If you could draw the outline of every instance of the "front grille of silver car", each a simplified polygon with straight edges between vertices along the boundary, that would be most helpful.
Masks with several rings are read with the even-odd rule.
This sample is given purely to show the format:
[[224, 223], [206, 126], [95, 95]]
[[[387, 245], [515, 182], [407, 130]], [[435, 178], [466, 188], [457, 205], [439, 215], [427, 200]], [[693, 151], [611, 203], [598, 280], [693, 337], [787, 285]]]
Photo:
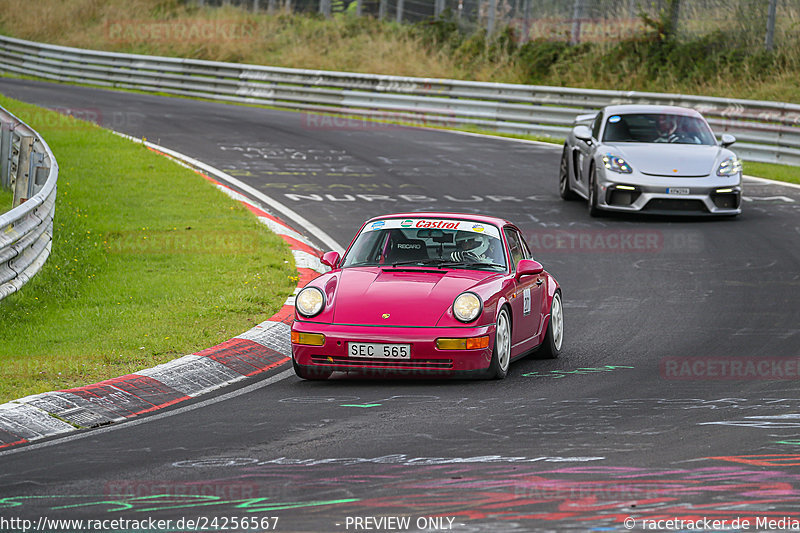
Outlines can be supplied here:
[[649, 211], [680, 211], [704, 213], [708, 212], [704, 204], [701, 200], [691, 199], [676, 199], [656, 198], [649, 201], [642, 210]]
[[618, 206], [629, 206], [636, 201], [640, 195], [640, 191], [614, 190], [610, 190], [607, 202], [608, 204]]
[[735, 209], [739, 207], [739, 195], [735, 193], [725, 193], [723, 194], [713, 194], [711, 198], [717, 208], [724, 209]]

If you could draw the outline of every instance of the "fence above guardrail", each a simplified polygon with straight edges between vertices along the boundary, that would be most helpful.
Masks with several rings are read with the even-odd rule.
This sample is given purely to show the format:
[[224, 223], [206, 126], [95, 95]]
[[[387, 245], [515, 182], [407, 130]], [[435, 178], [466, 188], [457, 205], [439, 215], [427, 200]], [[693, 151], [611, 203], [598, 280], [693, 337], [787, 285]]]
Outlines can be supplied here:
[[42, 268], [51, 251], [58, 170], [57, 162], [45, 141], [32, 129], [6, 110], [0, 106], [0, 186], [14, 191], [13, 209], [0, 215], [0, 300], [17, 291], [31, 279]]
[[737, 137], [736, 151], [744, 158], [753, 161], [800, 165], [800, 105], [795, 104], [671, 94], [583, 89], [405, 77], [283, 68], [87, 50], [38, 43], [0, 36], [0, 70], [58, 81], [196, 97], [222, 101], [274, 106], [304, 111], [343, 114], [426, 125], [471, 126], [500, 132], [564, 138], [577, 115], [593, 111], [605, 105], [629, 103], [676, 105], [694, 108], [703, 113], [717, 134], [730, 133]]

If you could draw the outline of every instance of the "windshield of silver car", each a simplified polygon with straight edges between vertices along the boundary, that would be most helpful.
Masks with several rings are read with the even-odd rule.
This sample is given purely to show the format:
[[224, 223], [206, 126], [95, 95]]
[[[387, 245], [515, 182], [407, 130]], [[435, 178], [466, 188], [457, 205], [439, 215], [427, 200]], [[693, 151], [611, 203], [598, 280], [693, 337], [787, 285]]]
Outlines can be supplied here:
[[603, 142], [669, 143], [680, 144], [715, 145], [716, 141], [714, 136], [707, 124], [702, 118], [683, 114], [665, 113], [638, 113], [634, 114], [611, 115], [607, 118], [602, 138]]

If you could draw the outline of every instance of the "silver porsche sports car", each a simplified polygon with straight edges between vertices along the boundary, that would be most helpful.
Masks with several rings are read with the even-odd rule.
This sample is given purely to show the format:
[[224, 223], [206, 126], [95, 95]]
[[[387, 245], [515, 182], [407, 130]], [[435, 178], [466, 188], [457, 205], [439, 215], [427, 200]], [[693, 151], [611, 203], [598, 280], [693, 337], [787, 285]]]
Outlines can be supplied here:
[[742, 163], [728, 147], [736, 141], [732, 135], [724, 134], [718, 143], [707, 121], [696, 110], [671, 106], [635, 105], [607, 106], [595, 114], [578, 116], [565, 142], [560, 165], [559, 188], [563, 199], [586, 198], [590, 215], [597, 216], [601, 210], [660, 214], [715, 215], [735, 215], [740, 214]]

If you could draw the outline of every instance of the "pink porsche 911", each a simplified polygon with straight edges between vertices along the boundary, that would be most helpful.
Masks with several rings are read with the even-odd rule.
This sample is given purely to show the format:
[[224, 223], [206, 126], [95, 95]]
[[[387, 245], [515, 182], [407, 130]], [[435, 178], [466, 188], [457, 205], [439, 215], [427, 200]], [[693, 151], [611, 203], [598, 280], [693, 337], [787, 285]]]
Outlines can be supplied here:
[[321, 261], [333, 269], [313, 280], [297, 294], [291, 336], [293, 363], [296, 374], [304, 379], [327, 379], [334, 371], [367, 375], [505, 378], [510, 362], [535, 350], [542, 357], [555, 358], [561, 351], [563, 339], [563, 317], [560, 286], [533, 258], [520, 230], [507, 220], [485, 216], [445, 213], [405, 213], [377, 217], [365, 222], [342, 257], [336, 252], [326, 252]]

